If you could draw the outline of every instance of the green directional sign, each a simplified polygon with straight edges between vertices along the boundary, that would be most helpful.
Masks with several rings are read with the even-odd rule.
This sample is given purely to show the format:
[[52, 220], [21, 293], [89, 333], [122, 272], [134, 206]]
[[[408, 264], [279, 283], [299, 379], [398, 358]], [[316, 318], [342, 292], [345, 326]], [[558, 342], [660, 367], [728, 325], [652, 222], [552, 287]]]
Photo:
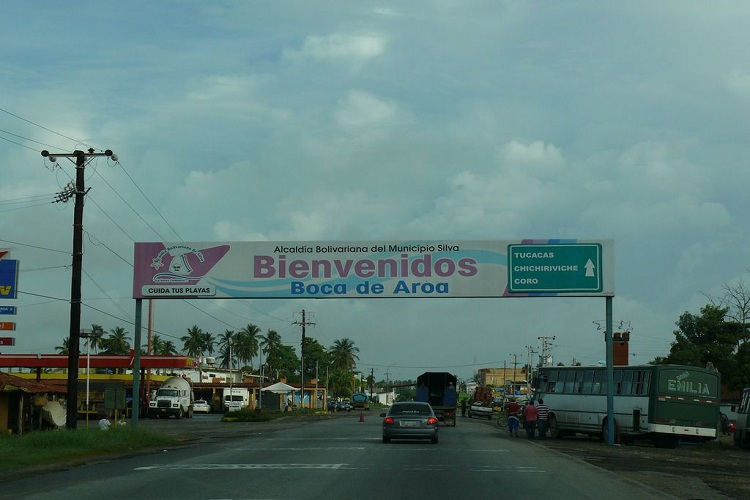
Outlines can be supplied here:
[[601, 243], [561, 243], [559, 244], [508, 244], [508, 290], [512, 293], [597, 293], [603, 291], [602, 267], [603, 261]]

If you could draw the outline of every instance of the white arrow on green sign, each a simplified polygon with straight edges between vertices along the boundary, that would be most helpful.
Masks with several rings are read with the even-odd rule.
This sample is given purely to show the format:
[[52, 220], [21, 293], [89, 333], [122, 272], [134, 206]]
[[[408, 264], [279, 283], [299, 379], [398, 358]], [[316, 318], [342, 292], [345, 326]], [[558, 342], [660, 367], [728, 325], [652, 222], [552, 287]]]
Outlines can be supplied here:
[[563, 243], [559, 244], [508, 244], [508, 290], [512, 293], [595, 293], [603, 291], [602, 266], [602, 245], [597, 243]]

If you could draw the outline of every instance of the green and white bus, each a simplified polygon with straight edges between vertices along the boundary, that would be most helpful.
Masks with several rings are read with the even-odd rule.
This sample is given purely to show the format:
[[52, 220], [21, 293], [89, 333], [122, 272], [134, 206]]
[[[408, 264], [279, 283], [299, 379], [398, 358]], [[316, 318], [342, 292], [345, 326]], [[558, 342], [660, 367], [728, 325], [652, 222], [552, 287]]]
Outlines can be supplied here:
[[740, 404], [737, 410], [737, 416], [735, 424], [734, 441], [735, 445], [741, 448], [747, 449], [750, 448], [750, 423], [748, 420], [748, 416], [750, 413], [750, 388], [745, 388], [743, 391]]
[[[627, 442], [639, 438], [648, 438], [658, 447], [675, 447], [680, 440], [696, 442], [716, 439], [720, 412], [720, 375], [717, 371], [689, 366], [670, 365], [614, 366], [613, 416], [616, 441]], [[606, 367], [593, 367], [576, 366], [572, 367], [541, 367], [537, 378], [535, 400], [543, 399], [549, 410], [549, 434], [554, 438], [580, 433], [600, 436], [606, 443], [608, 430]]]

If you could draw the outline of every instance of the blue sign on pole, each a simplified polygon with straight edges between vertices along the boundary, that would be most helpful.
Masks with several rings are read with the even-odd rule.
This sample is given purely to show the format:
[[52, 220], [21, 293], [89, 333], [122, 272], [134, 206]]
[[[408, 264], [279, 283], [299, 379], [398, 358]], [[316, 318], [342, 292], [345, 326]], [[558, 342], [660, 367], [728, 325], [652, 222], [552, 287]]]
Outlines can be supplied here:
[[17, 310], [16, 306], [0, 306], [0, 315], [15, 315], [17, 314]]
[[18, 270], [18, 260], [12, 260], [0, 259], [0, 299], [15, 299], [17, 294]]

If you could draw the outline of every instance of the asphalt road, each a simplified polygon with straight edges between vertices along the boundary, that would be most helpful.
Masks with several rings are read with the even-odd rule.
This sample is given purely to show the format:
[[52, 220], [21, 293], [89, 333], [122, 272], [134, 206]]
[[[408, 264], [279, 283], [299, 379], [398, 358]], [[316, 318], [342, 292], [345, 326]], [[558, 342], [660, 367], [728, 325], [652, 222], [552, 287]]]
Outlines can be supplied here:
[[425, 442], [381, 443], [380, 420], [374, 413], [364, 414], [364, 422], [355, 414], [303, 421], [292, 418], [265, 424], [220, 423], [215, 415], [179, 420], [141, 420], [140, 425], [151, 426], [186, 439], [186, 444], [168, 449], [112, 458], [62, 470], [44, 472], [3, 483], [0, 498], [51, 499], [60, 498], [102, 498], [181, 499], [200, 498], [327, 499], [440, 498], [450, 497], [499, 498], [510, 496], [551, 497], [558, 499], [628, 499], [671, 498], [662, 491], [639, 483], [538, 443], [520, 439], [509, 439], [488, 421], [460, 419], [456, 428], [440, 427], [440, 444]]

